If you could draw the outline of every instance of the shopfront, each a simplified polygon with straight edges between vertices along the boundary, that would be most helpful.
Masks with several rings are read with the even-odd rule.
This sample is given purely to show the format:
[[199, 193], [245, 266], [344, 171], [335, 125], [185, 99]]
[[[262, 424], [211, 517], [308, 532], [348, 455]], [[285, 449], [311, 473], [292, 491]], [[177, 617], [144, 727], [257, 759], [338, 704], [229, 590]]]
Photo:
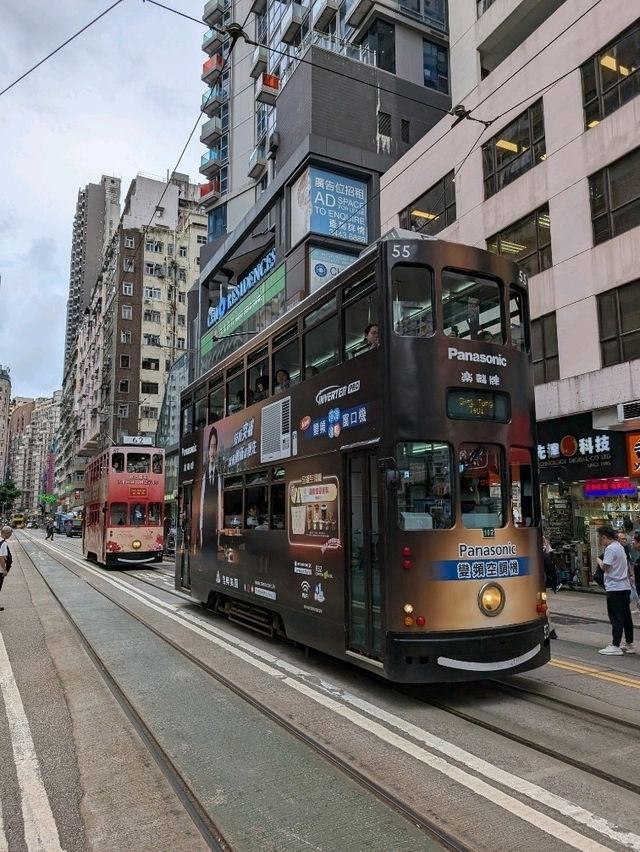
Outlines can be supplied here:
[[599, 554], [596, 527], [605, 522], [621, 529], [623, 519], [640, 517], [639, 487], [640, 436], [593, 428], [591, 414], [587, 413], [538, 423], [538, 464], [545, 529], [556, 554], [556, 563], [564, 581], [577, 585], [587, 585], [591, 579], [591, 568]]

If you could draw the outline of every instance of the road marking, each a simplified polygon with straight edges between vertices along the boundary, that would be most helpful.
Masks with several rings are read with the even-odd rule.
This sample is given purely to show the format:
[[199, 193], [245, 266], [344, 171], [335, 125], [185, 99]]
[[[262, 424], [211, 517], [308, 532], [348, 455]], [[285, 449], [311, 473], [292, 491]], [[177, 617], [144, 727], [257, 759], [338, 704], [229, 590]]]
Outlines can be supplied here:
[[615, 683], [636, 689], [640, 689], [640, 679], [611, 672], [607, 672], [597, 668], [590, 666], [555, 658], [547, 664], [566, 670], [571, 671], [581, 674], [586, 674], [595, 678]]
[[0, 687], [4, 700], [20, 793], [24, 827], [25, 843], [29, 852], [62, 852], [56, 825], [44, 785], [28, 722], [3, 639], [0, 633]]
[[[183, 625], [273, 678], [277, 679], [321, 705], [343, 716], [367, 732], [417, 759], [557, 839], [586, 852], [601, 852], [608, 848], [537, 810], [411, 741], [407, 737], [464, 765], [468, 769], [559, 813], [565, 818], [576, 822], [614, 842], [640, 852], [640, 836], [624, 830], [596, 814], [494, 765], [338, 687], [278, 658], [269, 652], [257, 649], [243, 640], [228, 636], [225, 632], [189, 612], [173, 613], [174, 605], [158, 600], [144, 590], [135, 590], [123, 581], [107, 576], [92, 567], [78, 561], [84, 569], [148, 607]], [[406, 736], [391, 731], [391, 726]]]

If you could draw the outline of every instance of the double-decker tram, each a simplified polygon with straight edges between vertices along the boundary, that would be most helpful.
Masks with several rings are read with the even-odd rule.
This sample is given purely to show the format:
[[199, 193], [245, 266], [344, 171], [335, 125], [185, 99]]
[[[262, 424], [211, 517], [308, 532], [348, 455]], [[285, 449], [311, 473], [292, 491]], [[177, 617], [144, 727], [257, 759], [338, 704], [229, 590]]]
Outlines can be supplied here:
[[84, 502], [83, 555], [108, 567], [127, 566], [161, 562], [163, 555], [163, 517], [165, 480], [164, 469], [164, 449], [137, 445], [113, 446], [99, 454], [90, 462], [85, 471]]
[[546, 663], [550, 654], [543, 576], [526, 276], [510, 261], [486, 251], [394, 230], [367, 249], [356, 262], [200, 377], [182, 394], [180, 464], [181, 525], [176, 560], [176, 586], [227, 617], [269, 634], [278, 634], [401, 682], [457, 681], [525, 671]]

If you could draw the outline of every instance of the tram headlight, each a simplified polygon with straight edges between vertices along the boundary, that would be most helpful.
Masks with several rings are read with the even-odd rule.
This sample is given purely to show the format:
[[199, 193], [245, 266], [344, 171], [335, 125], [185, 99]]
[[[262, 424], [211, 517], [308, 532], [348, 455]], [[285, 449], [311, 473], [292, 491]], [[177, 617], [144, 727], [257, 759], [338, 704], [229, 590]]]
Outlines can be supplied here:
[[142, 544], [143, 543], [139, 540], [137, 539], [132, 541], [132, 547], [134, 550], [138, 550], [141, 548]]
[[504, 591], [501, 586], [495, 583], [486, 583], [480, 590], [478, 596], [478, 604], [482, 612], [488, 616], [496, 616], [501, 612], [505, 604], [505, 596]]
[[404, 612], [408, 615], [412, 613], [413, 613], [413, 605], [409, 603], [406, 603], [403, 607]]

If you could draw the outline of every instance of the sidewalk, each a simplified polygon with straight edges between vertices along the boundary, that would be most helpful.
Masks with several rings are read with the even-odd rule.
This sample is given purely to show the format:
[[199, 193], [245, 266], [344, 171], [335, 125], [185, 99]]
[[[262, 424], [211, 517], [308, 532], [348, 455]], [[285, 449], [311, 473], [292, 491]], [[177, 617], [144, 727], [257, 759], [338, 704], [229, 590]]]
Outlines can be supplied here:
[[[554, 594], [552, 590], [547, 589], [547, 600], [552, 619], [556, 615], [571, 615], [608, 621], [605, 591], [596, 585], [595, 587], [571, 589], [564, 587], [558, 592]], [[640, 614], [633, 603], [631, 607], [634, 627], [640, 630]]]

